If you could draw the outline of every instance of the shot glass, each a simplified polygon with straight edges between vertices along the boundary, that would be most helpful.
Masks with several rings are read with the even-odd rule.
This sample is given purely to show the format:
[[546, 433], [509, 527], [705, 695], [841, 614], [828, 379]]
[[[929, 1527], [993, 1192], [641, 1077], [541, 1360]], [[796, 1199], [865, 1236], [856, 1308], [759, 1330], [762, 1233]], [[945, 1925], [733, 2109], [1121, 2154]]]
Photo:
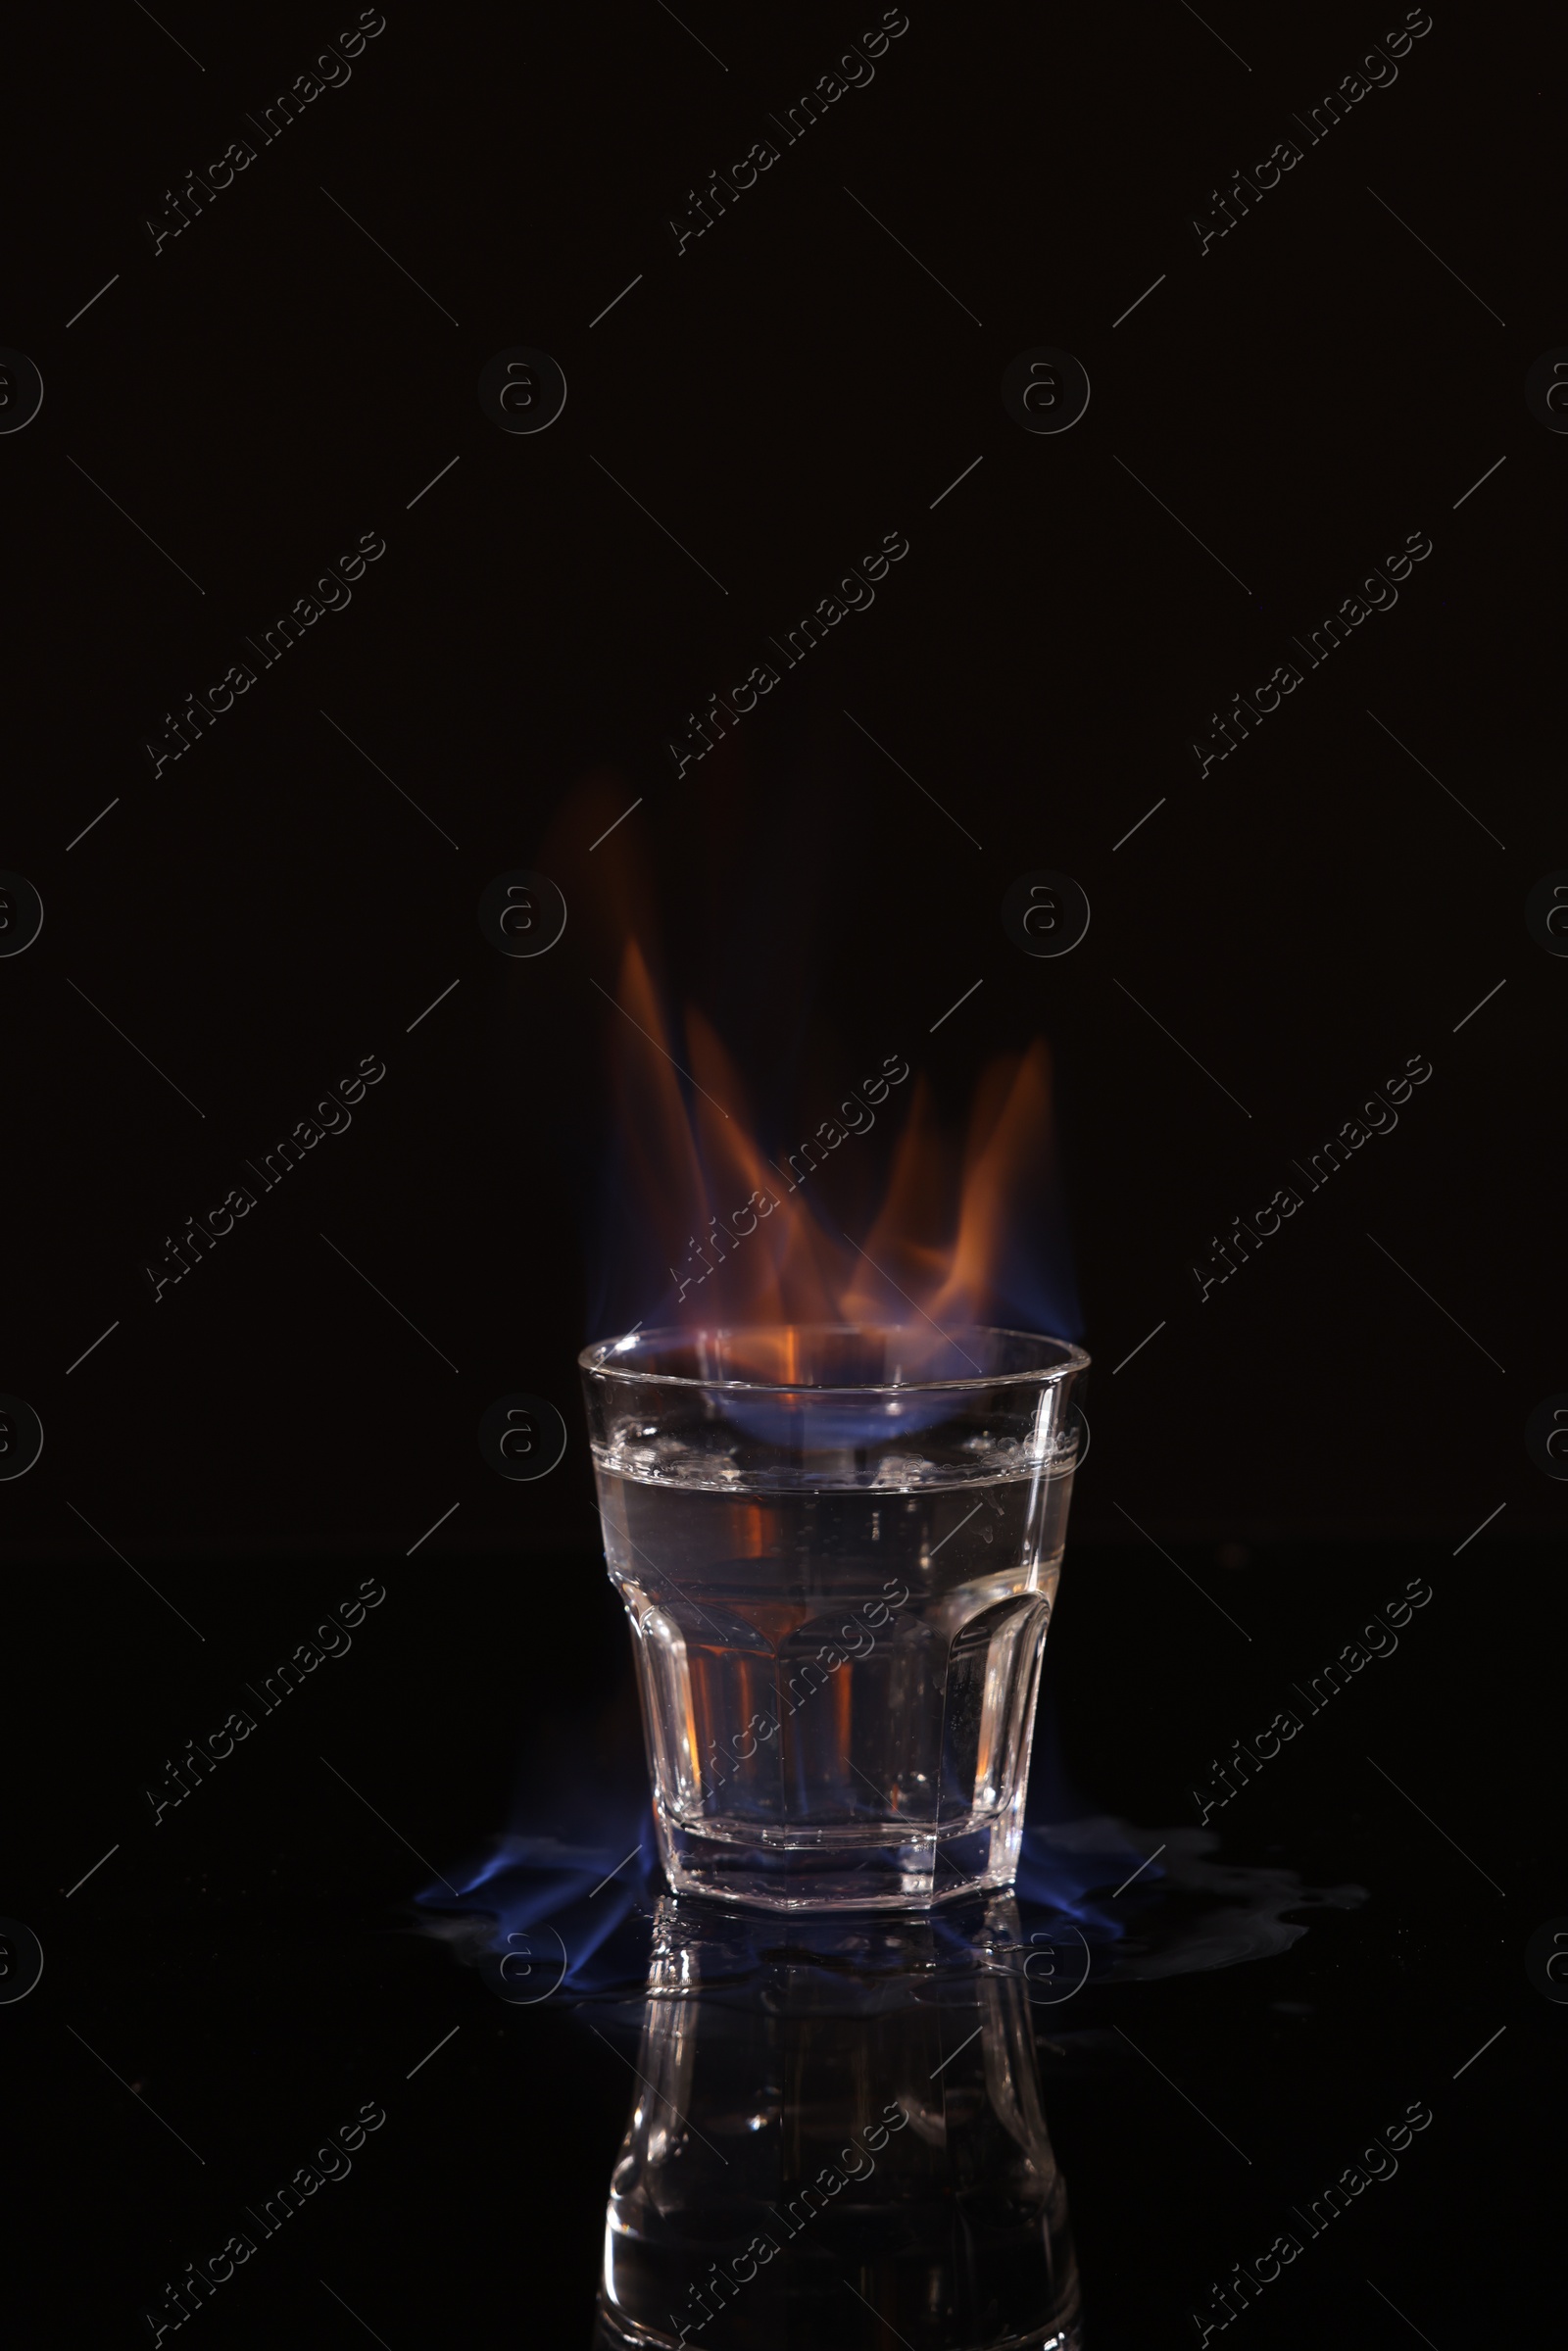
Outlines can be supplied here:
[[608, 1567], [630, 1617], [662, 1863], [673, 1888], [779, 1910], [906, 1909], [1010, 1886], [1016, 1873], [1040, 1665], [1054, 1597], [1083, 1422], [1074, 1400], [1090, 1358], [1065, 1341], [1003, 1330], [823, 1326], [641, 1332], [584, 1349], [581, 1362]]

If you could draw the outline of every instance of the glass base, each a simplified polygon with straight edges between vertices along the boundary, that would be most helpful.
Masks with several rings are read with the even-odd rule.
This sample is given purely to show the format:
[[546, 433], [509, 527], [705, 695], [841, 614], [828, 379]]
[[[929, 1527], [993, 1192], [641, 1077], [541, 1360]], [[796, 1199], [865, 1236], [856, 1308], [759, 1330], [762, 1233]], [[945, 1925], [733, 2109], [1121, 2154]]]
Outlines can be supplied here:
[[[601, 2292], [597, 2303], [592, 2351], [692, 2351], [674, 2332], [643, 2326], [611, 2306]], [[984, 2338], [985, 2351], [1083, 2351], [1084, 2335], [1077, 2316], [1064, 2321], [1055, 2317], [1028, 2332]], [[872, 2307], [863, 2316], [851, 2312], [847, 2327], [842, 2310], [835, 2304], [831, 2316], [839, 2324], [837, 2333], [823, 2336], [826, 2340], [854, 2344], [858, 2327], [861, 2342], [881, 2345], [891, 2328]]]
[[759, 1838], [736, 1827], [664, 1821], [660, 1824], [664, 1871], [675, 1890], [774, 1911], [923, 1910], [957, 1897], [1009, 1888], [1017, 1873], [1022, 1812], [914, 1834], [901, 1840], [868, 1841], [865, 1829], [824, 1830], [808, 1838], [797, 1830], [784, 1841]]

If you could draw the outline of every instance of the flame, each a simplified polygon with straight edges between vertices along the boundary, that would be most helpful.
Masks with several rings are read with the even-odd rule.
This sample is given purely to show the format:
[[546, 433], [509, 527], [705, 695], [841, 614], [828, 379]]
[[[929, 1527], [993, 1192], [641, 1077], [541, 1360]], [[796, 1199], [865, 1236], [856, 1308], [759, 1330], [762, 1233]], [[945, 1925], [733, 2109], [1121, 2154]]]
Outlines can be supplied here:
[[[818, 765], [792, 776], [793, 806], [816, 812], [786, 841], [759, 813], [768, 802], [732, 733], [682, 788], [680, 826], [652, 825], [634, 783], [608, 765], [580, 775], [565, 794], [537, 858], [564, 889], [573, 916], [559, 954], [597, 995], [610, 1047], [611, 1089], [571, 1117], [564, 1138], [598, 1211], [591, 1249], [589, 1340], [631, 1327], [744, 1332], [761, 1380], [811, 1380], [803, 1326], [900, 1327], [931, 1338], [976, 1322], [1074, 1339], [1081, 1328], [1056, 1160], [1053, 1064], [1045, 1042], [995, 1056], [978, 1072], [965, 1130], [950, 1131], [931, 1086], [900, 1053], [826, 1060], [836, 1091], [804, 1098], [781, 1135], [773, 1116], [784, 1106], [768, 1071], [747, 1064], [763, 1098], [758, 1104], [727, 1039], [766, 1035], [771, 1058], [791, 1051], [800, 1008], [800, 939], [823, 918], [824, 865], [817, 822], [840, 821]], [[730, 1021], [710, 1016], [739, 968], [748, 992]], [[612, 1122], [608, 1151], [590, 1148], [590, 1131], [606, 1106]]]
[[[711, 1021], [692, 1005], [674, 1034], [641, 945], [632, 937], [621, 954], [612, 1052], [616, 1107], [635, 1196], [653, 1226], [671, 1286], [657, 1320], [755, 1333], [760, 1375], [786, 1382], [797, 1375], [795, 1326], [926, 1322], [941, 1329], [1017, 1315], [1021, 1306], [1008, 1265], [1037, 1223], [1052, 1171], [1052, 1063], [1045, 1042], [991, 1059], [979, 1079], [961, 1151], [943, 1132], [931, 1088], [898, 1055], [889, 1055], [874, 1078], [851, 1086], [798, 1146], [777, 1158], [760, 1144], [742, 1076]], [[829, 1169], [866, 1148], [866, 1139], [881, 1119], [901, 1121], [884, 1195], [862, 1242], [855, 1242], [834, 1214]]]

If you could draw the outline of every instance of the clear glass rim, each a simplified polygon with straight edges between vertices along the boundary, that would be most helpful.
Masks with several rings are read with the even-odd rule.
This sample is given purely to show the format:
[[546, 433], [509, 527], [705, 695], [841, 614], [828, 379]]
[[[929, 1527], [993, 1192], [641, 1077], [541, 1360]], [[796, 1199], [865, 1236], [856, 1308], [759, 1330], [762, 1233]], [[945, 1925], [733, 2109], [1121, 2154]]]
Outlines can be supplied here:
[[[1052, 1334], [1016, 1331], [1004, 1326], [958, 1325], [959, 1332], [973, 1331], [1059, 1349], [1061, 1360], [1032, 1369], [974, 1373], [921, 1381], [822, 1383], [718, 1379], [639, 1368], [612, 1360], [616, 1349], [633, 1344], [653, 1347], [662, 1343], [689, 1347], [793, 1328], [822, 1334], [851, 1336], [868, 1330], [917, 1330], [912, 1324], [721, 1325], [689, 1329], [669, 1325], [594, 1343], [580, 1351], [576, 1361], [584, 1373], [597, 1379], [731, 1394], [874, 1396], [990, 1389], [1003, 1386], [1051, 1387], [1090, 1367], [1089, 1352]], [[938, 1336], [956, 1346], [950, 1333], [939, 1329]]]

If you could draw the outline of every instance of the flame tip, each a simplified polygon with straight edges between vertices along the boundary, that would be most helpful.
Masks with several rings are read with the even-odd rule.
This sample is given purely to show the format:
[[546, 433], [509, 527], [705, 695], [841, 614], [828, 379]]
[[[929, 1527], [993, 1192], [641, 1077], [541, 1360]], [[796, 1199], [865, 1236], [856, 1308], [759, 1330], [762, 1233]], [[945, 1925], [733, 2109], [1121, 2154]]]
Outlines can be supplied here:
[[[657, 1319], [691, 1327], [713, 1316], [748, 1327], [882, 1322], [904, 1305], [936, 1322], [1036, 1322], [1042, 1327], [1078, 1328], [1066, 1267], [1055, 1282], [1028, 1278], [1024, 1265], [1042, 1224], [1060, 1224], [1047, 1194], [1053, 1165], [1051, 1053], [1045, 1038], [988, 1058], [975, 1085], [962, 1139], [943, 1130], [930, 1081], [901, 1053], [883, 1056], [877, 1075], [853, 1084], [781, 1163], [763, 1150], [738, 1065], [708, 1014], [688, 1001], [679, 1023], [666, 1016], [648, 954], [634, 935], [622, 942], [615, 1053], [623, 1152], [648, 1202], [671, 1284]], [[861, 1245], [817, 1195], [835, 1188], [827, 1165], [882, 1119], [893, 1134], [890, 1171]], [[914, 1078], [902, 1102], [895, 1090]]]

